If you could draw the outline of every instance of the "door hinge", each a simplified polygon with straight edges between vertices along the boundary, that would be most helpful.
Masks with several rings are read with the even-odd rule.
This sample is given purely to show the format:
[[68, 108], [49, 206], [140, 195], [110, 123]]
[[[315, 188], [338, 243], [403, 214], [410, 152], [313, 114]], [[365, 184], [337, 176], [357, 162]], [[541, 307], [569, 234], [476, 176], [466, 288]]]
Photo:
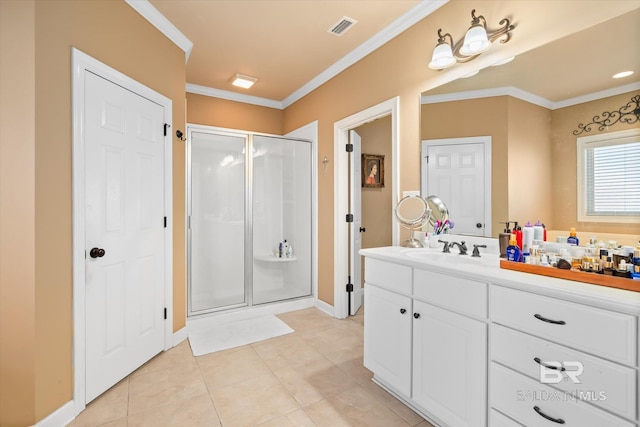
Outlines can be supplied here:
[[354, 290], [354, 286], [351, 282], [351, 276], [348, 276], [348, 283], [346, 285], [346, 292], [353, 292]]
[[426, 158], [426, 162], [429, 163], [429, 157], [427, 154]]
[[353, 222], [354, 221], [354, 217], [353, 214], [346, 214], [346, 222], [349, 223]]
[[167, 318], [167, 309], [165, 306], [164, 311], [164, 320], [168, 319]]
[[165, 215], [164, 220], [164, 228], [167, 228], [167, 218]]
[[354, 150], [354, 145], [352, 144], [346, 144], [346, 152], [353, 152]]
[[166, 123], [164, 125], [164, 136], [167, 136], [167, 132], [169, 127], [171, 127], [171, 125]]

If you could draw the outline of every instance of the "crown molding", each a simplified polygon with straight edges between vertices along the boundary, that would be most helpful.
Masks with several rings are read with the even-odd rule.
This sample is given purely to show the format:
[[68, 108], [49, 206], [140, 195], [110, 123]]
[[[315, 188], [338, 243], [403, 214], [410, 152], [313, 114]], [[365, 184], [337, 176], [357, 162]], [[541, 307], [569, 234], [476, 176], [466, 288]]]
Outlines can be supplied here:
[[213, 88], [189, 83], [186, 83], [186, 92], [234, 101], [277, 109], [284, 109], [282, 102], [274, 100], [243, 94]]
[[512, 86], [451, 93], [435, 95], [425, 95], [421, 96], [421, 104], [429, 104], [483, 98], [499, 96], [511, 96], [548, 109], [553, 110], [596, 100], [629, 92], [636, 90], [640, 90], [640, 82], [629, 84], [581, 96], [555, 102]]
[[193, 48], [193, 42], [191, 41], [147, 0], [125, 0], [125, 2], [168, 38], [182, 50], [185, 52], [185, 63], [188, 62], [190, 54]]
[[541, 97], [512, 86], [502, 87], [469, 91], [435, 95], [421, 96], [421, 104], [429, 104], [465, 100], [491, 97], [502, 96], [511, 96], [543, 107], [549, 109], [553, 109], [553, 102]]
[[339, 60], [300, 88], [284, 99], [282, 102], [284, 108], [288, 107], [346, 69], [374, 51], [445, 4], [450, 0], [423, 0], [378, 33]]
[[633, 83], [593, 93], [556, 102], [555, 101], [553, 110], [587, 102], [621, 94], [637, 90], [640, 90], [640, 82]]

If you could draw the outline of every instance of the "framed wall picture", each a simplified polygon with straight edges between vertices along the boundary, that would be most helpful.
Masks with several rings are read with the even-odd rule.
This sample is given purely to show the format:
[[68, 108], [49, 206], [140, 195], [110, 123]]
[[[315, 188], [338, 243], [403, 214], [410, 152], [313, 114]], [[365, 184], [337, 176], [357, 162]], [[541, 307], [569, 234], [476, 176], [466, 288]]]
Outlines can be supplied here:
[[361, 169], [362, 173], [362, 187], [377, 188], [384, 188], [384, 155], [362, 154], [362, 165]]

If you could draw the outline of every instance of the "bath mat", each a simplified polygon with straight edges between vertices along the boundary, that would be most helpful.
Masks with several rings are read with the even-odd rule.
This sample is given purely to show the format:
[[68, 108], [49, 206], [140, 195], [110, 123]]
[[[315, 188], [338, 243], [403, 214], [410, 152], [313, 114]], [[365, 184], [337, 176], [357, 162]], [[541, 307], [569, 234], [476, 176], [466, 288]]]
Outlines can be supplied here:
[[295, 331], [279, 319], [274, 315], [266, 315], [253, 318], [240, 320], [218, 325], [205, 329], [189, 332], [189, 339], [192, 351], [194, 356], [198, 356], [245, 345], [294, 332]]

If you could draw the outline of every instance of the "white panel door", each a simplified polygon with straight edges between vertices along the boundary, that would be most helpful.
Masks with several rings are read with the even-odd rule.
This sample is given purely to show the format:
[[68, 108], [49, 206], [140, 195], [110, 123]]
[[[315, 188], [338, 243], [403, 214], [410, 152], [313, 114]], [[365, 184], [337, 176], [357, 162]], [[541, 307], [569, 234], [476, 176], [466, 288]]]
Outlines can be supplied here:
[[485, 219], [485, 203], [491, 203], [485, 200], [485, 176], [484, 145], [479, 143], [470, 143], [468, 144], [456, 144], [428, 145], [425, 165], [427, 170], [426, 195], [436, 195], [445, 203], [455, 224], [454, 233], [481, 236], [485, 236], [485, 221], [490, 219]]
[[361, 136], [351, 129], [349, 136], [350, 143], [353, 144], [352, 163], [351, 208], [351, 212], [354, 216], [354, 220], [351, 224], [351, 233], [352, 237], [351, 242], [351, 282], [353, 285], [353, 291], [351, 299], [350, 311], [351, 315], [355, 315], [361, 307], [363, 301], [361, 282], [362, 284], [362, 264], [361, 255], [359, 254], [362, 244], [361, 234], [362, 220], [361, 185]]
[[84, 124], [85, 128], [86, 214], [86, 403], [92, 400], [164, 349], [164, 188], [163, 107], [92, 73], [86, 71]]

